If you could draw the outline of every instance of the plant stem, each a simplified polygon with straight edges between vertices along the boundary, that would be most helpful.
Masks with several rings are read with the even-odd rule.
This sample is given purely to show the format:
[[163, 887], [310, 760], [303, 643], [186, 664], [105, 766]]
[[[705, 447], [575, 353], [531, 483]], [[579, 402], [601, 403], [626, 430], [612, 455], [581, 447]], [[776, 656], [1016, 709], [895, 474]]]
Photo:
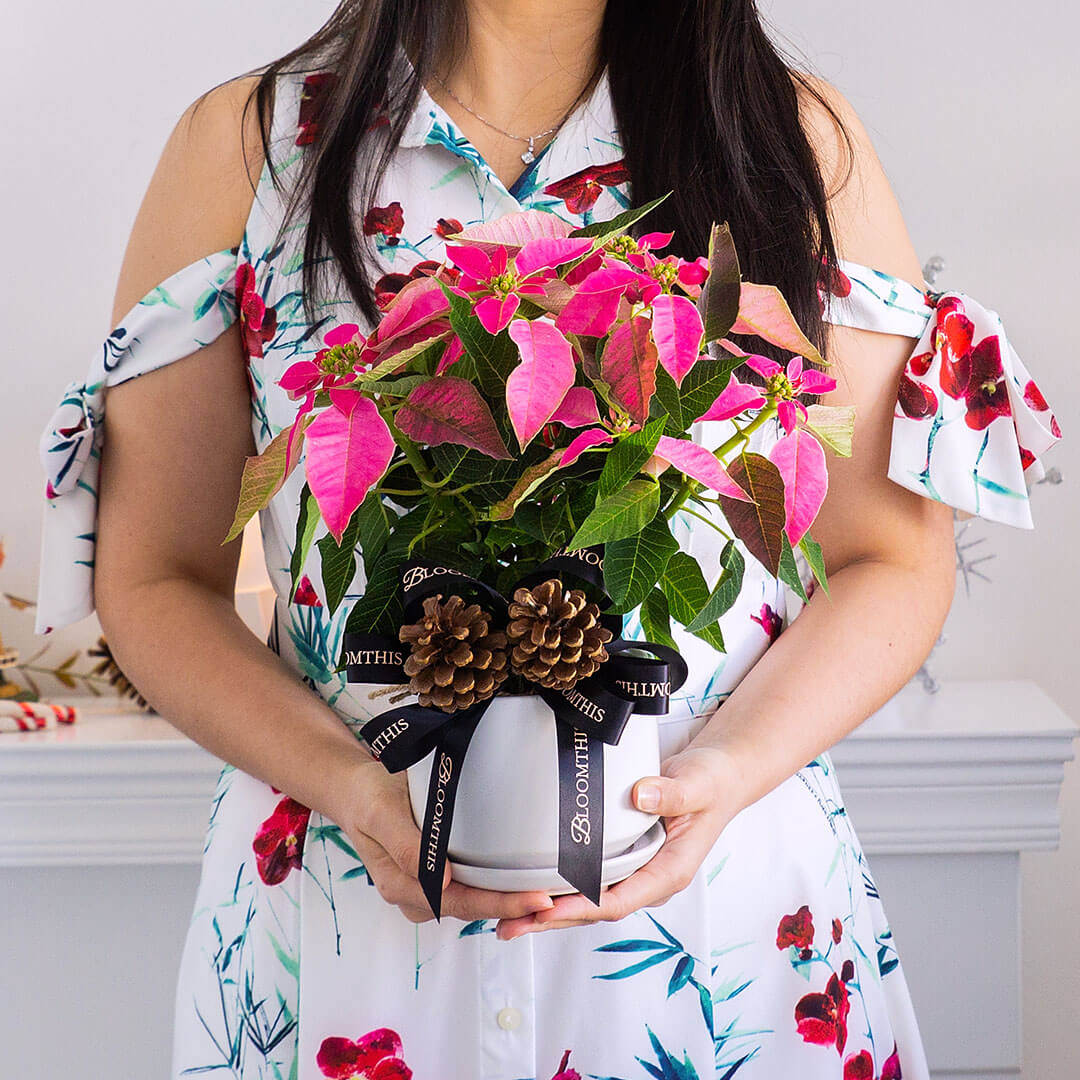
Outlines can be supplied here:
[[[776, 403], [770, 401], [752, 421], [742, 428], [732, 422], [737, 431], [712, 453], [724, 465], [724, 456], [731, 452], [735, 447], [748, 442], [751, 435], [776, 414]], [[670, 520], [680, 510], [687, 499], [704, 485], [685, 475], [682, 483], [664, 512], [665, 519]]]

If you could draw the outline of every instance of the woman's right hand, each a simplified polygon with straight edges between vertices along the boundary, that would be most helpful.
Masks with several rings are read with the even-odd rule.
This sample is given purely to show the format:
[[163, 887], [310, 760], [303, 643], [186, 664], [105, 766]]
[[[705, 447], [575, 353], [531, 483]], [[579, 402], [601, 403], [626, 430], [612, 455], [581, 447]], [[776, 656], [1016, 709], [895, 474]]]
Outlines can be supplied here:
[[[354, 765], [336, 799], [338, 813], [330, 815], [346, 833], [359, 854], [370, 877], [383, 899], [397, 906], [411, 922], [420, 923], [434, 918], [418, 880], [421, 835], [413, 819], [405, 771], [390, 774], [383, 765], [373, 758]], [[464, 920], [517, 918], [550, 908], [554, 904], [549, 894], [539, 891], [510, 893], [473, 888], [452, 880], [448, 861], [444, 870], [441, 914]]]

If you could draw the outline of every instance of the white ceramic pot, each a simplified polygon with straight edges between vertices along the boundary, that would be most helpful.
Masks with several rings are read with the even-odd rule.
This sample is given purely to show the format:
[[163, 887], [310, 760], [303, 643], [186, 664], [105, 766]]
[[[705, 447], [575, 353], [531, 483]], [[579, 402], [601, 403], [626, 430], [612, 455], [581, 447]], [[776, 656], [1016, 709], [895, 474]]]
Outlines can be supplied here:
[[[447, 851], [451, 861], [489, 868], [553, 868], [557, 866], [559, 793], [556, 724], [551, 708], [538, 695], [497, 695], [479, 722], [462, 767]], [[604, 745], [604, 859], [626, 852], [657, 820], [657, 816], [639, 811], [631, 803], [631, 789], [640, 777], [660, 774], [657, 717], [633, 713], [617, 745]], [[433, 752], [406, 770], [414, 819], [420, 828], [425, 812]]]

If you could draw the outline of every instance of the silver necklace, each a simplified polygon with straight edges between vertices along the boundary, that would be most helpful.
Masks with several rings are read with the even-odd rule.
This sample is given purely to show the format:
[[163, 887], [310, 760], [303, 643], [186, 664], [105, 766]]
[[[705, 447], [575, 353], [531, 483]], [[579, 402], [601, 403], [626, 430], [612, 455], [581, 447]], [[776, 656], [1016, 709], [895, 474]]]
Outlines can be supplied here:
[[535, 160], [534, 145], [535, 141], [553, 133], [565, 122], [566, 116], [556, 125], [539, 133], [527, 136], [515, 135], [499, 127], [476, 112], [457, 97], [444, 80], [436, 76], [436, 79], [454, 101], [482, 123], [503, 135], [513, 140], [528, 143], [527, 149], [519, 155], [524, 164], [530, 164]]

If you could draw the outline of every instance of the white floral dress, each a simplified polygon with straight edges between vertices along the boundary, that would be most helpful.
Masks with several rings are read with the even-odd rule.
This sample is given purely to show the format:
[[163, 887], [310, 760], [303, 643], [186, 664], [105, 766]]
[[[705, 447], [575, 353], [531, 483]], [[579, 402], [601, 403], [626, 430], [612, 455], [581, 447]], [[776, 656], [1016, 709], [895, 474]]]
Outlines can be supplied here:
[[[689, 886], [663, 905], [612, 922], [497, 941], [492, 920], [412, 924], [373, 888], [361, 860], [338, 825], [228, 764], [210, 804], [202, 872], [177, 984], [173, 1076], [217, 1075], [253, 1080], [440, 1078], [474, 1080], [679, 1078], [929, 1080], [918, 1028], [888, 922], [826, 752], [730, 821]], [[283, 210], [270, 170], [286, 182], [318, 130], [318, 107], [329, 76], [286, 77], [277, 92], [272, 147], [239, 249], [214, 253], [178, 272], [145, 296], [95, 354], [86, 378], [70, 383], [42, 438], [41, 455], [48, 477], [37, 630], [43, 634], [91, 613], [97, 472], [107, 387], [189, 355], [240, 318], [250, 380], [253, 430], [260, 450], [293, 419], [297, 406], [276, 383], [291, 362], [317, 352], [335, 328], [364, 321], [347, 298], [324, 304], [312, 325], [302, 306], [303, 229], [276, 237]], [[847, 261], [838, 277], [822, 284], [833, 323], [916, 338], [895, 408], [889, 476], [913, 491], [986, 517], [1030, 528], [1026, 481], [1042, 471], [1038, 458], [1060, 435], [1050, 409], [1009, 343], [997, 315], [963, 293], [934, 293]], [[385, 273], [377, 288], [394, 292], [422, 261], [441, 258], [446, 233], [523, 208], [540, 208], [578, 224], [609, 218], [629, 205], [627, 178], [605, 77], [509, 191], [436, 103], [422, 94], [375, 206], [361, 208], [364, 231], [375, 237]], [[323, 608], [317, 555], [290, 604], [290, 565], [304, 471], [299, 468], [260, 517], [268, 570], [278, 595], [270, 644], [353, 728], [370, 713], [335, 669], [350, 605], [363, 590], [362, 569], [333, 618]], [[796, 614], [788, 596], [749, 556], [741, 598], [721, 622], [727, 655], [690, 635], [676, 633], [692, 674], [661, 724], [662, 755], [681, 749]], [[714, 532], [683, 516], [680, 541], [710, 566]], [[724, 425], [705, 424], [695, 436], [713, 447], [724, 437]], [[759, 450], [776, 436], [767, 426], [755, 436]]]

